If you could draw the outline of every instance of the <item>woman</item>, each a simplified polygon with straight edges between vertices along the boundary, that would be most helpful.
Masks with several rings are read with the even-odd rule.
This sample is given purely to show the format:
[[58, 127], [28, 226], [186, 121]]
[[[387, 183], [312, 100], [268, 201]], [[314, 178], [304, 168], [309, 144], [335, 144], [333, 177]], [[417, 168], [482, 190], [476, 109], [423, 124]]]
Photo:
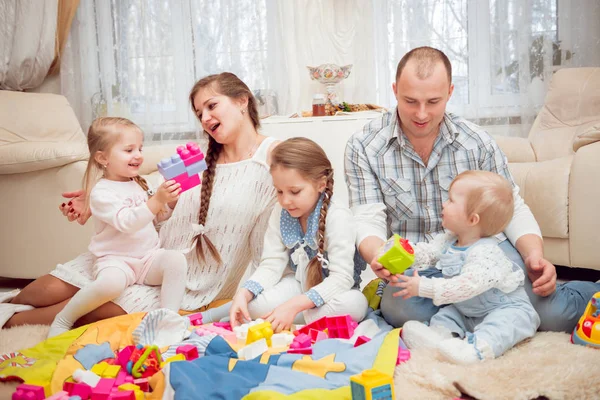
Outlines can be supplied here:
[[[186, 255], [188, 266], [186, 290], [181, 309], [196, 310], [216, 300], [232, 298], [242, 277], [250, 265], [257, 265], [260, 260], [263, 238], [269, 216], [275, 202], [275, 194], [268, 166], [270, 152], [276, 143], [274, 139], [260, 135], [257, 130], [260, 126], [256, 102], [249, 88], [234, 74], [223, 73], [205, 77], [196, 83], [190, 93], [190, 103], [209, 139], [206, 161], [208, 168], [203, 174], [202, 185], [182, 194], [170, 218], [163, 225], [159, 233], [163, 248], [179, 250]], [[13, 298], [10, 303], [0, 305], [0, 323], [6, 321], [4, 327], [26, 324], [50, 324], [56, 315], [76, 292], [93, 279], [93, 256], [88, 252], [65, 264], [59, 264], [56, 269], [32, 282]], [[81, 325], [127, 313], [151, 310], [160, 306], [160, 288], [147, 286], [135, 285], [130, 287], [119, 297], [83, 317], [77, 322]], [[75, 205], [81, 203], [81, 198], [60, 207], [70, 220], [77, 219], [84, 224], [88, 216], [79, 216]]]

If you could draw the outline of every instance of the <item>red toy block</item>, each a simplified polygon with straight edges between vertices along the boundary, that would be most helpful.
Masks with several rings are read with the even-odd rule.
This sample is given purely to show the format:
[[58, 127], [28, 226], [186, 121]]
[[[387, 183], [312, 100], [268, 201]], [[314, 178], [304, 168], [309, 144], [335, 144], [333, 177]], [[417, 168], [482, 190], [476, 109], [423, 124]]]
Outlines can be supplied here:
[[312, 354], [312, 347], [307, 347], [309, 348], [299, 348], [295, 349], [293, 348], [289, 348], [287, 352], [289, 354], [303, 354], [308, 355]]
[[199, 313], [191, 314], [187, 316], [193, 326], [197, 326], [202, 325], [203, 317], [201, 312], [197, 312]]
[[176, 350], [176, 354], [183, 354], [188, 361], [196, 359], [199, 357], [198, 351], [196, 347], [192, 345], [182, 345], [184, 346], [179, 346]]
[[181, 158], [185, 166], [188, 166], [197, 162], [204, 160], [204, 155], [198, 146], [198, 145], [192, 142], [188, 142], [185, 147], [181, 146], [177, 147], [177, 153]]
[[140, 391], [141, 390], [144, 392], [149, 392], [149, 387], [148, 378], [141, 378], [133, 380], [133, 384], [134, 384], [140, 387]]
[[[71, 396], [78, 396], [82, 399], [84, 400], [89, 398], [92, 390], [92, 388], [88, 385], [84, 383], [73, 383], [71, 390], [67, 390]], [[64, 386], [62, 390], [65, 390]]]
[[12, 400], [41, 400], [45, 399], [44, 388], [40, 386], [25, 384], [20, 384], [12, 395]]
[[300, 332], [301, 333], [309, 335], [310, 329], [313, 329], [319, 331], [324, 331], [327, 327], [327, 317], [323, 317], [311, 323], [304, 326], [298, 330], [293, 332], [293, 334], [297, 336]]
[[109, 397], [114, 386], [116, 380], [112, 378], [101, 378], [98, 384], [92, 389], [91, 396], [91, 400], [107, 400]]
[[136, 347], [133, 345], [129, 345], [131, 346], [127, 346], [118, 352], [117, 356], [118, 364], [121, 365], [122, 369], [126, 369], [127, 368], [127, 364], [132, 354]]
[[365, 336], [361, 335], [356, 340], [354, 347], [357, 347], [371, 340], [370, 338]]
[[337, 338], [348, 339], [352, 337], [354, 330], [358, 325], [348, 314], [344, 316], [327, 317], [326, 322], [327, 326], [328, 334], [330, 338]]

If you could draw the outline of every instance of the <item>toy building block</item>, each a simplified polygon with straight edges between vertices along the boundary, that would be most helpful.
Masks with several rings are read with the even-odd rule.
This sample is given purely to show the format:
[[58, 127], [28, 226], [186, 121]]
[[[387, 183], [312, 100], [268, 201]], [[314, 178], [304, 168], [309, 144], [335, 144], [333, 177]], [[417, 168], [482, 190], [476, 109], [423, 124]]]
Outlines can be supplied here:
[[69, 392], [70, 396], [78, 396], [82, 398], [80, 399], [87, 399], [89, 398], [92, 391], [92, 388], [88, 385], [84, 383], [72, 383], [68, 391], [63, 385], [63, 390], [66, 390]]
[[309, 331], [309, 335], [311, 339], [312, 342], [314, 343], [328, 338], [328, 336], [325, 332], [314, 329], [310, 329]]
[[138, 378], [140, 379], [136, 379], [132, 382], [136, 385], [144, 392], [149, 392], [150, 389], [149, 386], [148, 378]]
[[310, 336], [302, 333], [297, 336], [294, 339], [290, 346], [291, 349], [307, 348], [311, 347], [312, 342]]
[[115, 379], [111, 378], [101, 378], [97, 385], [92, 389], [91, 394], [91, 400], [107, 400], [110, 395], [115, 383]]
[[136, 400], [143, 400], [145, 395], [144, 394], [142, 390], [136, 385], [132, 383], [126, 383], [128, 384], [123, 384], [118, 387], [119, 391], [133, 391]]
[[293, 342], [294, 336], [291, 334], [280, 333], [276, 334], [273, 334], [271, 338], [272, 346], [273, 347], [285, 347], [289, 345]]
[[186, 173], [171, 179], [173, 179], [181, 185], [181, 191], [183, 192], [188, 190], [196, 186], [200, 185], [201, 181], [200, 176], [197, 174], [190, 176], [189, 177]]
[[231, 324], [228, 322], [215, 322], [214, 321], [213, 326], [222, 328], [227, 330], [232, 331]]
[[366, 370], [359, 374], [351, 376], [350, 381], [352, 400], [391, 400], [395, 399], [393, 381], [392, 377], [374, 369]]
[[180, 156], [177, 154], [167, 158], [162, 159], [157, 165], [158, 169], [160, 173], [165, 179], [165, 180], [169, 180], [183, 174], [187, 174], [186, 166]]
[[184, 346], [179, 346], [176, 350], [176, 354], [183, 354], [186, 360], [193, 360], [198, 358], [199, 357], [198, 350], [196, 346], [190, 345], [182, 345]]
[[204, 161], [204, 155], [197, 144], [192, 142], [188, 142], [185, 146], [181, 146], [177, 147], [177, 152], [186, 167], [189, 167], [190, 165]]
[[123, 348], [123, 349], [119, 351], [117, 357], [118, 363], [122, 368], [126, 368], [127, 363], [129, 360], [132, 354], [135, 349], [135, 345], [130, 345]]
[[326, 323], [327, 317], [323, 317], [311, 323], [304, 326], [296, 331], [294, 331], [294, 335], [299, 335], [297, 334], [301, 333], [309, 335], [310, 329], [314, 329], [318, 331], [323, 331], [327, 328], [327, 324]]
[[67, 391], [60, 391], [51, 396], [46, 398], [45, 400], [69, 400], [70, 396]]
[[90, 371], [101, 377], [103, 376], [104, 372], [109, 365], [111, 365], [104, 361], [103, 361], [93, 366]]
[[187, 316], [193, 326], [199, 326], [203, 324], [203, 317], [201, 312], [197, 312], [199, 313], [191, 314]]
[[411, 356], [411, 353], [402, 339], [403, 338], [399, 338], [399, 345], [397, 358], [396, 365], [398, 365], [409, 360]]
[[378, 261], [385, 268], [393, 274], [401, 274], [414, 263], [414, 250], [407, 240], [395, 234], [390, 238], [389, 238], [379, 251]]
[[115, 379], [115, 386], [119, 386], [125, 383], [132, 382], [133, 382], [133, 377], [129, 375], [129, 374], [126, 368], [121, 368], [117, 375]]
[[211, 334], [216, 334], [223, 337], [226, 340], [232, 343], [236, 343], [236, 335], [234, 332], [226, 330], [227, 329], [217, 327], [212, 325], [204, 325], [196, 329], [196, 333], [200, 336]]
[[84, 383], [92, 387], [94, 387], [97, 385], [101, 378], [96, 374], [94, 372], [80, 369], [76, 369], [73, 373], [72, 376], [75, 381], [79, 383], [83, 382]]
[[344, 316], [327, 317], [326, 322], [327, 326], [328, 334], [330, 338], [337, 338], [348, 339], [352, 337], [354, 330], [358, 325], [348, 314]]
[[186, 361], [185, 355], [180, 353], [181, 354], [177, 354], [168, 358], [161, 363], [161, 368], [162, 368], [167, 364], [173, 362]]
[[110, 365], [105, 368], [105, 369], [102, 374], [103, 379], [104, 378], [116, 378], [119, 373], [121, 369], [121, 365]]
[[257, 341], [262, 338], [266, 339], [267, 344], [270, 348], [271, 344], [271, 338], [274, 333], [270, 322], [263, 322], [258, 324], [253, 325], [248, 328], [248, 332], [246, 340], [247, 345]]
[[288, 354], [303, 354], [308, 355], [312, 354], [312, 347], [309, 347], [305, 348], [289, 348], [287, 351]]
[[135, 394], [134, 391], [118, 391], [116, 392], [112, 392], [109, 398], [109, 400], [136, 400]]
[[357, 347], [365, 343], [366, 343], [371, 340], [369, 337], [361, 335], [361, 336], [358, 337], [355, 342], [354, 347]]
[[34, 385], [26, 384], [20, 384], [12, 395], [12, 400], [41, 400], [45, 399], [44, 387]]
[[266, 340], [267, 339], [262, 338], [240, 349], [237, 354], [239, 359], [244, 360], [251, 360], [261, 355], [268, 350], [268, 346]]

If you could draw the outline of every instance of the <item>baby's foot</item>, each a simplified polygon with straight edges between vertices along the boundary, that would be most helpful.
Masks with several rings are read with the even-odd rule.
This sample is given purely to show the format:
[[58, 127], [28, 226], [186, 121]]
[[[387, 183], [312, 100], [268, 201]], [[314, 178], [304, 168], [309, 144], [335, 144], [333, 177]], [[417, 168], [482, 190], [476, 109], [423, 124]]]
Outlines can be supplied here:
[[447, 329], [440, 326], [430, 327], [418, 321], [408, 321], [402, 326], [401, 336], [408, 348], [412, 350], [416, 348], [427, 348], [432, 349], [436, 348], [439, 343], [445, 339], [452, 338], [452, 333]]
[[441, 355], [449, 361], [456, 364], [473, 364], [485, 360], [494, 358], [493, 352], [488, 344], [482, 340], [477, 340], [477, 347], [473, 344], [468, 342], [468, 339], [451, 338], [444, 340], [438, 345], [438, 349]]

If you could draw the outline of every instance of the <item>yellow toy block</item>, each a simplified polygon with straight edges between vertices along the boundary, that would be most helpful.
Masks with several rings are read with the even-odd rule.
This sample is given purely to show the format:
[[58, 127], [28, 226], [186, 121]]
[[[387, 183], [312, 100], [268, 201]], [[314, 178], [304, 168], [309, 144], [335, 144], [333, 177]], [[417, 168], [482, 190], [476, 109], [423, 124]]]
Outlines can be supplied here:
[[262, 323], [254, 325], [248, 328], [248, 332], [246, 342], [246, 346], [261, 339], [265, 338], [268, 346], [271, 347], [271, 338], [273, 334], [272, 326], [270, 322], [262, 322]]
[[161, 368], [165, 366], [167, 364], [171, 362], [181, 361], [185, 361], [185, 355], [183, 354], [177, 354], [167, 359], [162, 363], [161, 364]]
[[121, 366], [119, 365], [108, 365], [101, 375], [104, 378], [116, 378], [119, 372], [120, 372]]
[[91, 371], [97, 375], [102, 377], [104, 373], [104, 372], [109, 365], [108, 363], [104, 361], [94, 365], [91, 369]]
[[388, 239], [379, 252], [378, 262], [382, 264], [384, 268], [385, 268], [393, 274], [401, 274], [414, 263], [414, 250], [407, 240], [396, 234], [395, 234], [390, 238]]
[[135, 396], [136, 400], [144, 400], [145, 396], [143, 391], [141, 391], [140, 387], [137, 385], [131, 383], [127, 383], [119, 386], [118, 389], [121, 391], [133, 391]]
[[359, 374], [351, 376], [350, 381], [352, 400], [391, 400], [395, 399], [393, 381], [392, 377], [379, 371], [374, 369], [366, 370]]

